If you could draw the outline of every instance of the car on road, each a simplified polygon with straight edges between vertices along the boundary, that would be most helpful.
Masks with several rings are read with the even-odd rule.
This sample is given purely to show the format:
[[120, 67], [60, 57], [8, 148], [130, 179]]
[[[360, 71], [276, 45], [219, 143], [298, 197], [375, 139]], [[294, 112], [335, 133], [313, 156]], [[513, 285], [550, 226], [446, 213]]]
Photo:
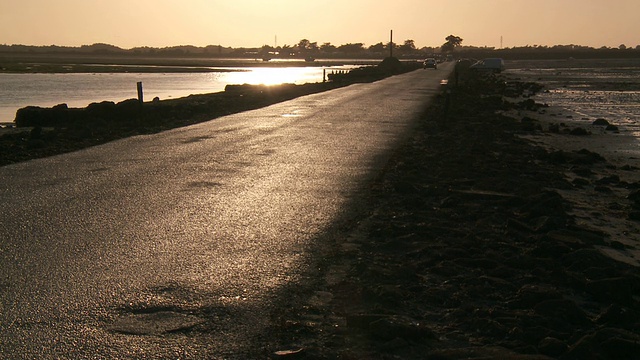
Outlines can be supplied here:
[[437, 69], [437, 60], [434, 58], [427, 58], [423, 63], [423, 68], [425, 69], [430, 68]]

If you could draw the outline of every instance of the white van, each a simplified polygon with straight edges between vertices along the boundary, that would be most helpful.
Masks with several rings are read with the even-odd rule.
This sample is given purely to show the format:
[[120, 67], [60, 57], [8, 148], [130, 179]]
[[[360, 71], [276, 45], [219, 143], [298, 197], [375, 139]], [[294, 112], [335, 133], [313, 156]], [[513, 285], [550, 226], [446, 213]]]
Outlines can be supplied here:
[[489, 71], [498, 73], [504, 70], [505, 68], [503, 59], [499, 58], [488, 58], [479, 61], [472, 65], [469, 69], [480, 71]]

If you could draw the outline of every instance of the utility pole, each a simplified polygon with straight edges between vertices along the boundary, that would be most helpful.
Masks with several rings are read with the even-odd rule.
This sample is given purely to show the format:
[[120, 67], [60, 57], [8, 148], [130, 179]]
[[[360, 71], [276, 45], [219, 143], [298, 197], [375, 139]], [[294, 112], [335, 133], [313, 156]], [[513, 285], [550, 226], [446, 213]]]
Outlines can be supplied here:
[[391, 30], [390, 33], [390, 41], [389, 45], [390, 51], [390, 57], [393, 57], [393, 30]]

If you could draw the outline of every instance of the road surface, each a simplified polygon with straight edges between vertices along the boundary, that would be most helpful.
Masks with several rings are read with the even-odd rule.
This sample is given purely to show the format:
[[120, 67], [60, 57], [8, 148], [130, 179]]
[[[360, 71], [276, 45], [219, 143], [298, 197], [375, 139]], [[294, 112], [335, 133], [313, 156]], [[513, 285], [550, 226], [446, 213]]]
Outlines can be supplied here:
[[291, 286], [305, 281], [314, 251], [328, 231], [356, 205], [367, 185], [384, 166], [395, 146], [406, 136], [450, 69], [449, 65], [437, 70], [421, 70], [368, 84], [358, 84], [154, 135], [133, 137], [72, 153], [0, 168], [0, 358], [242, 358], [256, 353], [268, 337], [269, 313]]

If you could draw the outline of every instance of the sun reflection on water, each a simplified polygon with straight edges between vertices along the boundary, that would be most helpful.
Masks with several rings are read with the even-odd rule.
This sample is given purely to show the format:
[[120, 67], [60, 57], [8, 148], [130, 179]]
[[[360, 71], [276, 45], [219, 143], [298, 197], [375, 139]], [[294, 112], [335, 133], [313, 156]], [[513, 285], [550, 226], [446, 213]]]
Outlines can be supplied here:
[[238, 69], [243, 71], [231, 72], [226, 74], [226, 82], [233, 84], [251, 84], [256, 85], [260, 84], [269, 85], [274, 85], [286, 83], [293, 83], [300, 84], [308, 82], [318, 82], [322, 81], [322, 75], [318, 73], [319, 68], [294, 67], [272, 68], [264, 67], [266, 68], [252, 68], [247, 71], [244, 69]]

